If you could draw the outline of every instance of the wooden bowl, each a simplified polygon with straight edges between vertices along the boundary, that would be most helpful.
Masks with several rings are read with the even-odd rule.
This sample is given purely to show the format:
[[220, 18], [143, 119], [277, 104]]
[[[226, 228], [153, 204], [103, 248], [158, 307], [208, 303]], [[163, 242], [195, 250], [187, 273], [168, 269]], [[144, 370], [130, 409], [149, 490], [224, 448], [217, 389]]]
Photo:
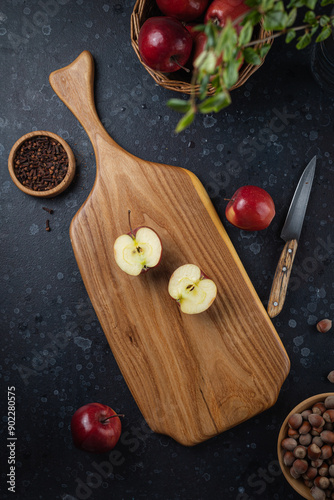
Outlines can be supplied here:
[[311, 409], [315, 403], [324, 401], [328, 396], [334, 396], [334, 393], [323, 393], [311, 397], [303, 401], [296, 406], [287, 416], [283, 423], [279, 433], [277, 447], [278, 458], [280, 465], [282, 471], [286, 479], [295, 491], [301, 495], [304, 498], [308, 500], [315, 500], [310, 493], [310, 489], [304, 484], [303, 480], [299, 479], [294, 479], [291, 475], [288, 467], [284, 465], [283, 460], [283, 451], [281, 447], [281, 443], [284, 438], [287, 437], [288, 427], [288, 421], [291, 415], [295, 413], [300, 413], [307, 409]]
[[[191, 94], [192, 91], [191, 78], [186, 72], [181, 70], [174, 73], [168, 74], [153, 70], [143, 63], [140, 56], [138, 44], [138, 38], [141, 27], [146, 20], [150, 17], [163, 14], [158, 10], [155, 0], [137, 0], [134, 7], [131, 17], [131, 40], [132, 46], [139, 60], [158, 85], [170, 90], [187, 94]], [[264, 56], [260, 65], [244, 64], [239, 73], [239, 79], [230, 90], [236, 89], [244, 84], [252, 74], [254, 74], [264, 62], [265, 58]], [[254, 28], [254, 35], [257, 39], [262, 40], [271, 35], [272, 32], [264, 30], [261, 24]], [[208, 95], [213, 95], [216, 89], [210, 85], [208, 87]], [[253, 47], [257, 48], [262, 46], [265, 42], [260, 42]], [[200, 86], [196, 85], [194, 89], [198, 95]]]
[[[70, 147], [65, 140], [56, 134], [46, 131], [39, 130], [25, 134], [15, 142], [10, 152], [8, 160], [8, 167], [10, 175], [13, 181], [18, 188], [25, 193], [36, 197], [45, 198], [49, 198], [54, 197], [63, 192], [70, 184], [74, 178], [76, 167], [74, 155]], [[15, 157], [18, 150], [25, 141], [38, 136], [47, 136], [59, 142], [63, 147], [68, 157], [68, 167], [66, 175], [58, 185], [48, 190], [36, 191], [25, 186], [19, 181], [15, 174], [14, 165]]]

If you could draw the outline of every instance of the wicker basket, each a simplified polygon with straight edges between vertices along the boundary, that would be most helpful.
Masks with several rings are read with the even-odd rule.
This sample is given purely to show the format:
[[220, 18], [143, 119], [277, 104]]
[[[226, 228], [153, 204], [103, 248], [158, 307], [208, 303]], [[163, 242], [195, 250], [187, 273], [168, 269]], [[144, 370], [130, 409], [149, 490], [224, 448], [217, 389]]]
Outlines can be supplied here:
[[[131, 17], [131, 40], [132, 46], [142, 64], [155, 81], [159, 85], [167, 89], [188, 94], [190, 94], [192, 88], [189, 77], [185, 72], [181, 70], [171, 74], [162, 73], [158, 71], [153, 70], [143, 63], [140, 56], [138, 44], [138, 38], [140, 29], [144, 22], [150, 17], [161, 14], [156, 5], [156, 0], [137, 0], [134, 7]], [[254, 72], [263, 64], [265, 57], [263, 57], [261, 65], [244, 64], [239, 73], [239, 79], [230, 90], [232, 90], [243, 85]], [[264, 30], [260, 25], [254, 29], [254, 35], [256, 39], [263, 40], [272, 33]], [[215, 89], [210, 85], [208, 89], [208, 95], [214, 94]], [[260, 42], [254, 47], [261, 47], [264, 43]], [[199, 90], [199, 86], [195, 86], [196, 94]]]

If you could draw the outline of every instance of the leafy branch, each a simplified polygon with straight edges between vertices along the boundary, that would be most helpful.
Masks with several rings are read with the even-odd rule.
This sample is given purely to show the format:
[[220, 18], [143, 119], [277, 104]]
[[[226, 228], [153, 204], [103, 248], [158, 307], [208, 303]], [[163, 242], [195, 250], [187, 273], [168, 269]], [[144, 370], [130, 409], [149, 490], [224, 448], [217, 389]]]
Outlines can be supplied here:
[[[319, 0], [291, 0], [286, 7], [282, 0], [246, 0], [245, 2], [251, 9], [233, 21], [228, 20], [223, 29], [212, 22], [195, 27], [199, 31], [203, 31], [206, 36], [206, 43], [203, 51], [194, 62], [191, 84], [191, 93], [188, 100], [178, 99], [170, 99], [167, 104], [172, 109], [183, 114], [176, 128], [176, 132], [182, 131], [192, 123], [197, 113], [217, 113], [231, 104], [230, 90], [238, 82], [240, 70], [244, 62], [253, 65], [260, 65], [270, 49], [273, 39], [285, 36], [285, 43], [290, 43], [294, 40], [298, 50], [304, 49], [314, 40], [320, 42], [328, 38], [332, 33], [334, 25], [334, 17], [326, 14], [316, 14], [315, 9]], [[254, 30], [261, 23], [265, 31], [272, 33], [263, 39], [254, 39]], [[323, 7], [334, 4], [334, 0], [321, 0], [318, 6]], [[297, 17], [303, 8], [303, 17], [302, 24], [295, 25]]]

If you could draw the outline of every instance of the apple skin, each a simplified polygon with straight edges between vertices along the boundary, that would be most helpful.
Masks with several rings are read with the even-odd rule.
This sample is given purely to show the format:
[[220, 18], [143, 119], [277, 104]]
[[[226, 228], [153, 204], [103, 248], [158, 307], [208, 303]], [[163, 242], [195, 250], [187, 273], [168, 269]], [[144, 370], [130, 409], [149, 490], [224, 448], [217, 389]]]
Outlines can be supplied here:
[[174, 17], [182, 21], [191, 21], [196, 19], [200, 17], [204, 12], [208, 4], [208, 0], [155, 0], [158, 6], [162, 13], [168, 16]]
[[71, 421], [71, 430], [73, 441], [76, 447], [91, 452], [100, 453], [104, 453], [113, 449], [118, 442], [121, 432], [121, 422], [118, 416], [109, 419], [104, 422], [104, 420], [113, 415], [117, 415], [114, 410], [104, 404], [96, 403], [89, 403], [79, 408], [73, 415]]
[[191, 34], [187, 31], [180, 21], [171, 17], [160, 16], [148, 18], [141, 27], [138, 39], [138, 45], [141, 58], [144, 63], [153, 70], [169, 73], [180, 70], [180, 66], [184, 66], [187, 62], [191, 54], [193, 42]]
[[[214, 0], [207, 10], [205, 16], [205, 23], [210, 21], [217, 25], [222, 27], [225, 25], [228, 18], [232, 20], [232, 21], [236, 19], [241, 15], [249, 11], [251, 9], [241, 0]], [[239, 33], [243, 27], [238, 24], [236, 28]]]
[[227, 220], [233, 225], [241, 229], [249, 231], [256, 231], [265, 229], [269, 226], [275, 214], [275, 206], [272, 198], [265, 190], [256, 186], [249, 185], [239, 188], [233, 195], [226, 208], [225, 213]]

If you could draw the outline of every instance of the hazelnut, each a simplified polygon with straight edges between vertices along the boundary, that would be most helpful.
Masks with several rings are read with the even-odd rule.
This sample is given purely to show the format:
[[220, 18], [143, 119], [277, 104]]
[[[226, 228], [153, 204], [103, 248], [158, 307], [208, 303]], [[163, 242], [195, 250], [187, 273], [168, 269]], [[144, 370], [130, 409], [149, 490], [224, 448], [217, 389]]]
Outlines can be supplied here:
[[332, 431], [327, 430], [323, 430], [320, 435], [321, 439], [326, 443], [333, 445], [334, 443], [334, 432]]
[[[334, 421], [334, 409], [328, 409], [324, 412], [323, 417], [326, 423], [333, 423]], [[333, 372], [334, 374], [334, 371]]]
[[317, 330], [321, 333], [325, 333], [329, 331], [331, 329], [332, 325], [332, 320], [330, 320], [326, 318], [318, 322], [316, 326]]
[[325, 408], [328, 409], [333, 409], [334, 407], [334, 396], [328, 396], [325, 400], [324, 405], [325, 403]]
[[333, 424], [334, 423], [326, 422], [323, 428], [323, 430], [332, 430], [334, 429]]
[[322, 428], [324, 426], [325, 422], [324, 418], [319, 414], [315, 414], [313, 413], [308, 416], [308, 420], [312, 427], [316, 429], [318, 432], [318, 428]]
[[331, 466], [330, 464], [329, 471], [329, 475], [334, 478], [334, 464], [332, 464]]
[[283, 439], [281, 444], [282, 448], [286, 450], [293, 451], [294, 449], [297, 445], [297, 441], [293, 438], [287, 438]]
[[308, 488], [312, 488], [313, 484], [313, 481], [303, 477], [304, 481], [304, 483]]
[[288, 437], [294, 438], [297, 439], [299, 438], [299, 434], [297, 430], [290, 428], [288, 430]]
[[290, 474], [294, 479], [298, 479], [300, 478], [300, 474], [296, 472], [296, 471], [293, 467], [293, 465], [290, 469]]
[[288, 424], [290, 428], [298, 430], [297, 429], [302, 425], [303, 419], [301, 415], [302, 414], [296, 413], [292, 415], [291, 415], [289, 419], [288, 420]]
[[286, 450], [283, 456], [283, 463], [288, 467], [292, 466], [293, 463], [296, 459], [292, 451]]
[[314, 460], [311, 461], [311, 466], [317, 468], [317, 469], [323, 464], [323, 460], [319, 458], [320, 459]]
[[318, 470], [318, 474], [321, 476], [328, 476], [329, 474], [329, 467], [327, 463], [325, 462], [323, 462], [321, 466], [320, 466]]
[[316, 403], [315, 404], [312, 408], [312, 413], [318, 414], [322, 415], [325, 410], [326, 412], [326, 407], [324, 403], [320, 402]]
[[299, 443], [304, 446], [308, 446], [312, 441], [312, 435], [310, 433], [306, 434], [300, 435], [299, 439]]
[[314, 500], [326, 500], [326, 494], [324, 490], [322, 490], [316, 486], [313, 486], [310, 492]]
[[310, 444], [307, 449], [307, 454], [310, 460], [315, 461], [320, 458], [321, 454], [321, 450], [319, 446], [318, 446], [314, 443]]
[[292, 467], [293, 470], [294, 468], [295, 473], [299, 475], [299, 476], [303, 474], [307, 471], [308, 467], [308, 463], [306, 460], [300, 459], [296, 459], [293, 464]]
[[311, 428], [311, 424], [307, 421], [305, 419], [299, 429], [299, 433], [302, 434], [306, 434], [310, 432], [312, 427]]
[[307, 450], [305, 446], [299, 445], [297, 445], [293, 451], [293, 455], [297, 458], [299, 459], [303, 459], [305, 458], [307, 454]]
[[306, 472], [303, 476], [305, 478], [310, 479], [308, 480], [313, 480], [318, 474], [317, 468], [310, 466], [309, 467]]
[[312, 443], [314, 443], [321, 448], [324, 444], [324, 443], [320, 436], [316, 436], [312, 438]]
[[333, 370], [328, 374], [327, 379], [332, 383], [334, 383], [334, 370]]
[[330, 482], [328, 478], [327, 477], [317, 476], [314, 480], [314, 485], [323, 490], [327, 489], [330, 485]]
[[332, 448], [330, 445], [326, 444], [324, 445], [323, 445], [321, 449], [321, 453], [320, 458], [324, 460], [326, 460], [332, 457], [333, 453]]
[[301, 413], [303, 420], [308, 420], [308, 416], [312, 413], [312, 410], [308, 409], [309, 410], [305, 410]]

